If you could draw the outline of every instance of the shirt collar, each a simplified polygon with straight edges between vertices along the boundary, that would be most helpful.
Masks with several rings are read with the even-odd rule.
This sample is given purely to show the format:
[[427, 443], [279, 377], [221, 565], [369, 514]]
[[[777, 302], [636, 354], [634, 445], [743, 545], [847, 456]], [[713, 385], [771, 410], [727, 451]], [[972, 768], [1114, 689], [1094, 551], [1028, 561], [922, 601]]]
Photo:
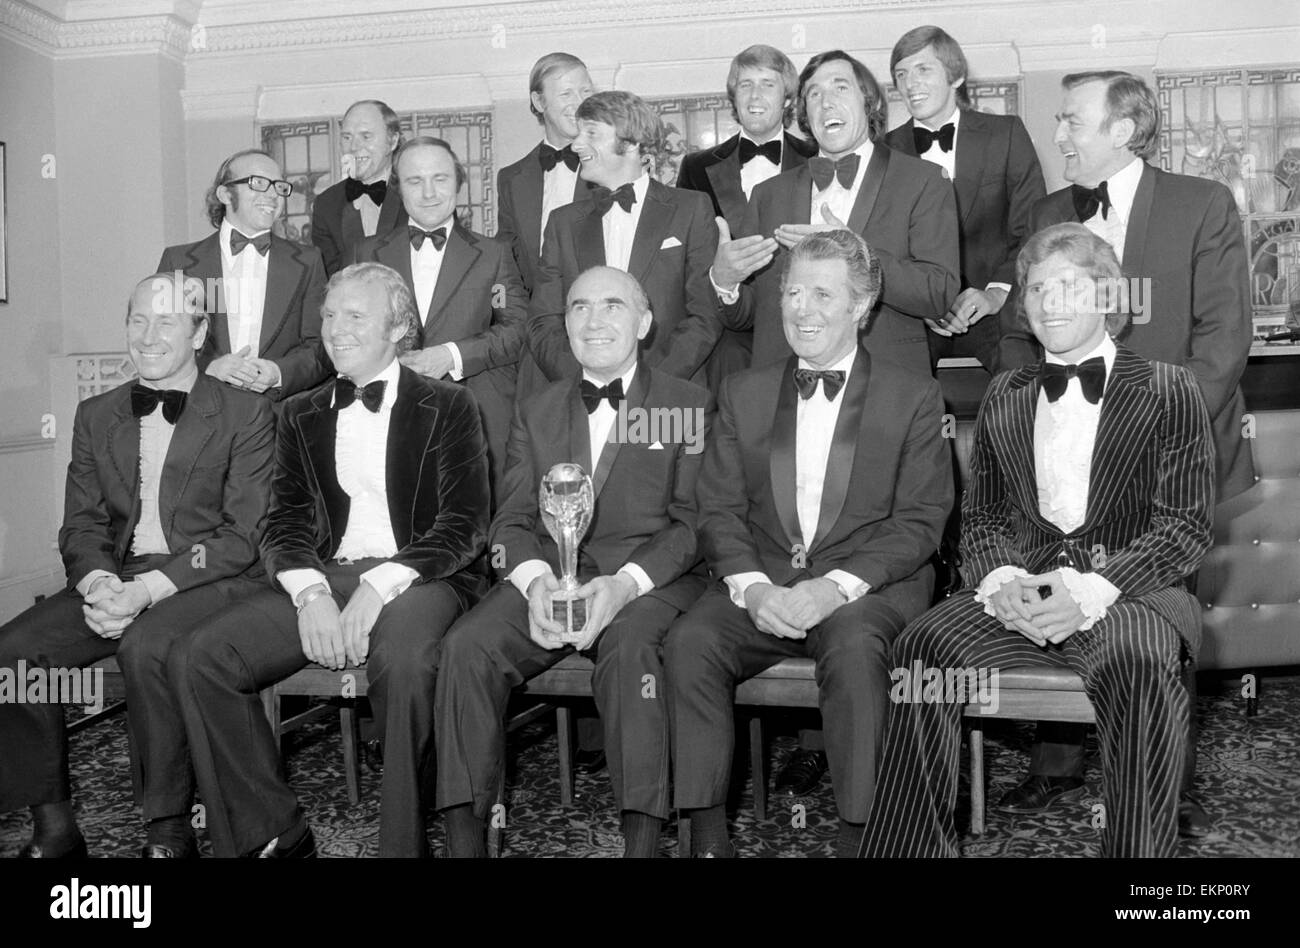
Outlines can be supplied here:
[[380, 407], [380, 411], [391, 409], [396, 400], [398, 383], [400, 374], [400, 364], [395, 356], [392, 361], [370, 381], [386, 381], [383, 398]]
[[[634, 361], [630, 368], [620, 377], [623, 384], [623, 391], [625, 396], [630, 392], [631, 382], [637, 370], [637, 361]], [[593, 377], [588, 370], [584, 368], [582, 372], [582, 376], [583, 380], [590, 382], [594, 385], [601, 386], [605, 384]]]
[[[1078, 360], [1077, 364], [1081, 364], [1089, 358], [1100, 356], [1103, 360], [1108, 381], [1117, 352], [1117, 348], [1109, 333], [1104, 333], [1100, 342], [1091, 350]], [[1045, 358], [1047, 362], [1061, 365], [1069, 364], [1059, 356], [1050, 352], [1045, 352]]]
[[1129, 219], [1136, 192], [1140, 182], [1145, 163], [1135, 154], [1129, 164], [1112, 175], [1106, 180], [1108, 197], [1113, 209], [1117, 211], [1125, 222]]
[[950, 118], [935, 125], [921, 121], [916, 121], [915, 125], [928, 129], [931, 131], [937, 131], [946, 124], [952, 124], [954, 127], [954, 135], [959, 127], [962, 110], [959, 105], [954, 110]]

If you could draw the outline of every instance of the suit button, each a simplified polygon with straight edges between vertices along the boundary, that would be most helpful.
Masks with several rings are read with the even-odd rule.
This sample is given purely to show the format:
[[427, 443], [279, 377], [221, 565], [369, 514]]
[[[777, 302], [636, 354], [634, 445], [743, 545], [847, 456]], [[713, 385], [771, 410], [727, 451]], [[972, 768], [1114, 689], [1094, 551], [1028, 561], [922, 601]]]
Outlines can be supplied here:
[[1251, 607], [1254, 611], [1258, 609], [1258, 605], [1257, 603], [1253, 603], [1252, 602]]
[[1257, 538], [1253, 540], [1252, 539], [1252, 544], [1257, 546], [1260, 545], [1261, 540]]
[[1204, 607], [1207, 611], [1208, 610], [1213, 608], [1212, 603], [1208, 602], [1204, 603]]

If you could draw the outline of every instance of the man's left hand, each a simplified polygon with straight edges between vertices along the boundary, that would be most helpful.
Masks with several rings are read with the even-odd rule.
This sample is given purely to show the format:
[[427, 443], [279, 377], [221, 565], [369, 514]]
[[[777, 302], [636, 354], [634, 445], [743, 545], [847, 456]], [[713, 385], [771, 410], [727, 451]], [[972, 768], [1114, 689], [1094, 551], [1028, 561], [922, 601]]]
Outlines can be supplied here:
[[367, 582], [362, 580], [339, 615], [339, 623], [346, 658], [353, 665], [363, 665], [367, 659], [370, 635], [384, 604], [378, 592]]
[[848, 601], [840, 587], [834, 581], [821, 577], [802, 581], [791, 587], [785, 605], [791, 622], [806, 630], [814, 627]]
[[1051, 594], [1043, 597], [1037, 602], [1025, 603], [1031, 615], [1031, 623], [1050, 644], [1060, 644], [1070, 637], [1087, 619], [1065, 584], [1059, 571], [1026, 578], [1020, 582], [1031, 587], [1047, 586], [1051, 587]]
[[578, 588], [577, 595], [587, 599], [587, 617], [585, 626], [569, 642], [578, 652], [587, 649], [626, 605], [637, 597], [638, 589], [635, 579], [625, 573], [596, 577]]
[[257, 370], [257, 378], [244, 386], [247, 390], [260, 394], [271, 388], [278, 386], [280, 381], [278, 366], [270, 360], [256, 357], [250, 357], [245, 361]]
[[954, 333], [963, 333], [985, 316], [1000, 311], [1006, 300], [1007, 292], [1001, 288], [993, 287], [986, 290], [980, 290], [972, 287], [962, 291], [950, 307], [948, 312], [938, 320], [939, 327]]
[[454, 367], [454, 361], [448, 348], [444, 345], [436, 345], [428, 348], [410, 351], [399, 357], [402, 364], [421, 375], [436, 379], [440, 379], [446, 376]]

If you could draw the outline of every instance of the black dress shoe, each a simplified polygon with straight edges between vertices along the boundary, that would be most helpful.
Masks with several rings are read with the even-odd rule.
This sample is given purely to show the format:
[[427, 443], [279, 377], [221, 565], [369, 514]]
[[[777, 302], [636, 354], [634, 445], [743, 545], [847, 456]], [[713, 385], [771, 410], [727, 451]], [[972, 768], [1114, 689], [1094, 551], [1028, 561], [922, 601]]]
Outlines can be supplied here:
[[30, 842], [19, 851], [16, 858], [49, 858], [72, 859], [88, 859], [88, 851], [84, 837], [78, 836], [74, 845], [69, 849], [60, 853], [50, 853], [38, 843]]
[[794, 753], [778, 775], [775, 784], [776, 792], [797, 796], [807, 795], [817, 787], [827, 770], [828, 764], [825, 752], [800, 749]]
[[148, 844], [143, 847], [141, 853], [141, 858], [198, 858], [197, 847], [192, 839], [189, 844], [179, 847], [163, 844]]
[[362, 742], [361, 747], [361, 755], [366, 768], [376, 775], [382, 775], [384, 767], [382, 742], [376, 738]]
[[1201, 838], [1207, 836], [1211, 830], [1211, 821], [1201, 804], [1190, 792], [1183, 791], [1180, 796], [1178, 807], [1178, 833], [1181, 838]]
[[272, 858], [283, 859], [316, 858], [317, 854], [314, 835], [309, 827], [305, 833], [296, 844], [285, 847], [279, 846], [279, 838], [273, 839], [262, 847], [245, 854], [246, 858]]
[[580, 750], [574, 754], [574, 768], [576, 773], [589, 776], [596, 774], [605, 769], [607, 765], [607, 758], [604, 749], [592, 750]]
[[1051, 777], [1031, 775], [1019, 785], [1006, 793], [998, 802], [994, 808], [999, 811], [1020, 814], [1034, 814], [1043, 812], [1058, 801], [1065, 802], [1075, 800], [1082, 796], [1084, 785], [1083, 777]]

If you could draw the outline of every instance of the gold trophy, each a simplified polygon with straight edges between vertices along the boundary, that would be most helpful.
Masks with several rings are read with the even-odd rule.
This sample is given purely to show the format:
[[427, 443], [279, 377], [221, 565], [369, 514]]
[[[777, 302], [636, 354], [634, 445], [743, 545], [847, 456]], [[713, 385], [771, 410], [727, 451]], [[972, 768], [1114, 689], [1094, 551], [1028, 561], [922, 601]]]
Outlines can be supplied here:
[[542, 479], [539, 492], [539, 505], [544, 525], [557, 545], [561, 574], [559, 581], [560, 588], [552, 596], [552, 618], [563, 627], [562, 639], [574, 639], [587, 623], [587, 601], [576, 594], [579, 584], [577, 576], [578, 545], [590, 525], [594, 507], [594, 494], [591, 479], [579, 465], [565, 462], [554, 465]]

